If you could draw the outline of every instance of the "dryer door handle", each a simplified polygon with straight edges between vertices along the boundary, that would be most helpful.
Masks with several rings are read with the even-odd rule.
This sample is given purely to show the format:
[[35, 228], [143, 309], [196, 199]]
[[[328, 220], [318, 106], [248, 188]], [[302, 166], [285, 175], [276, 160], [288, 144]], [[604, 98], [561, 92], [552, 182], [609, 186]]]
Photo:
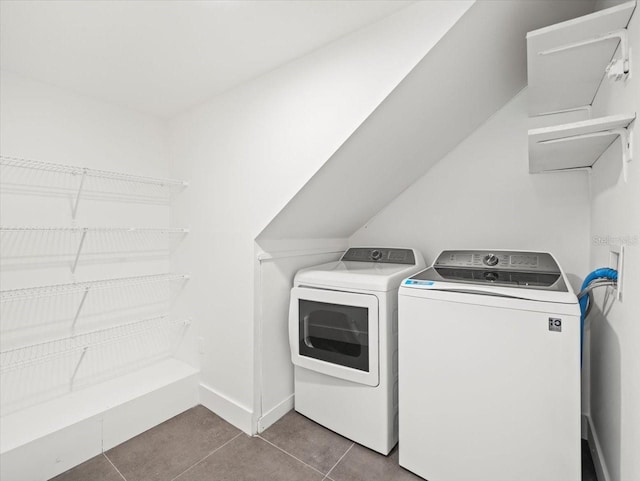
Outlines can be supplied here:
[[303, 321], [303, 339], [305, 344], [310, 348], [314, 348], [314, 347], [310, 340], [309, 335], [309, 314], [308, 314], [304, 316]]

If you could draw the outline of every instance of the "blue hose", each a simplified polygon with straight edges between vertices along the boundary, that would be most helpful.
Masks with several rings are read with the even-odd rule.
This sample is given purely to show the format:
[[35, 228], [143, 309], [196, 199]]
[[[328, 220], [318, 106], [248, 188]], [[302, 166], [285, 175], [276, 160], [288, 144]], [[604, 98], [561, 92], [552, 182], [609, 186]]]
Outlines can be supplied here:
[[[581, 287], [582, 292], [590, 283], [597, 279], [606, 279], [614, 281], [617, 281], [618, 277], [618, 273], [616, 270], [609, 268], [599, 268], [590, 273], [585, 279]], [[582, 359], [582, 353], [584, 329], [586, 314], [589, 302], [589, 296], [585, 294], [579, 300], [581, 314], [580, 321], [580, 333], [581, 361]]]

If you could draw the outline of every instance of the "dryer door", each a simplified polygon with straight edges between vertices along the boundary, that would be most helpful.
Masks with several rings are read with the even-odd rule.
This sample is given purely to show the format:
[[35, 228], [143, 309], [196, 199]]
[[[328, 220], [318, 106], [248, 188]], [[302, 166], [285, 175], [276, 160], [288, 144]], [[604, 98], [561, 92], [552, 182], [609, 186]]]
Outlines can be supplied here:
[[293, 363], [298, 366], [335, 377], [371, 386], [377, 386], [379, 382], [378, 299], [374, 295], [300, 287], [292, 288], [291, 295], [289, 317], [289, 337]]

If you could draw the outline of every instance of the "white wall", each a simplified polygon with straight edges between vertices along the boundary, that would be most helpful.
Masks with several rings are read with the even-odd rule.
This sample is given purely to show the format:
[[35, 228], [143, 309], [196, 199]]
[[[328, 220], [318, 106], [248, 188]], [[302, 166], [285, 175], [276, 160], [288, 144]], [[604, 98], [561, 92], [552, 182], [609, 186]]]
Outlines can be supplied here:
[[[150, 176], [167, 177], [169, 168], [165, 124], [155, 117], [132, 112], [54, 87], [31, 81], [3, 70], [0, 79], [1, 110], [0, 125], [1, 154], [7, 156]], [[131, 202], [126, 191], [104, 200], [96, 189], [109, 189], [109, 185], [89, 178], [84, 185], [85, 191], [79, 202], [76, 218], [72, 219], [72, 207], [81, 176], [58, 175], [40, 171], [2, 167], [3, 187], [0, 199], [1, 224], [6, 227], [26, 226], [65, 227], [169, 227], [170, 210], [167, 202]], [[83, 251], [89, 253], [92, 248], [103, 251], [106, 255], [80, 256], [76, 272], [72, 273], [70, 267], [78, 240], [52, 234], [27, 234], [16, 241], [16, 235], [3, 234], [3, 265], [0, 274], [3, 290], [52, 284], [168, 272], [170, 267], [169, 256], [156, 256], [122, 237], [106, 234], [88, 236]], [[20, 257], [43, 252], [48, 245], [53, 247], [45, 258]], [[133, 252], [122, 252], [115, 256], [107, 254], [110, 249], [130, 248]], [[159, 240], [148, 248], [161, 248], [163, 241]]]
[[296, 238], [349, 236], [480, 126], [491, 115], [526, 85], [526, 46], [524, 40], [527, 31], [583, 14], [590, 9], [590, 2], [474, 2], [474, 4], [393, 91], [260, 234], [260, 238], [276, 238], [284, 236]]
[[0, 92], [2, 103], [1, 116], [2, 154], [96, 168], [101, 168], [152, 176], [167, 176], [169, 167], [166, 138], [167, 130], [164, 122], [154, 116], [138, 113], [65, 90], [30, 80], [7, 71], [1, 71], [2, 88]]
[[186, 242], [187, 248], [175, 255], [175, 269], [193, 272], [189, 291], [177, 310], [195, 319], [204, 351], [201, 361], [204, 384], [211, 388], [207, 392], [245, 420], [253, 417], [252, 426], [242, 425], [245, 430], [255, 429], [260, 410], [258, 397], [254, 395], [254, 308], [253, 304], [254, 274], [254, 239], [261, 230], [350, 135], [420, 59], [446, 29], [446, 22], [438, 28], [424, 28], [443, 16], [451, 23], [468, 8], [469, 2], [418, 2], [390, 17], [348, 36], [255, 80], [238, 87], [171, 121], [172, 176], [191, 180], [191, 187], [176, 202], [173, 215], [191, 226], [192, 232]]
[[489, 249], [540, 250], [553, 252], [568, 274], [575, 289], [587, 268], [589, 220], [587, 178], [585, 173], [530, 175], [528, 171], [528, 152], [527, 135], [528, 121], [526, 88], [508, 103], [490, 119], [350, 238], [350, 244], [406, 245], [420, 249], [430, 264], [442, 249]]
[[[163, 402], [151, 401], [151, 409], [143, 400], [153, 398], [140, 386], [158, 386], [165, 382], [166, 367], [146, 381], [120, 382], [115, 396], [93, 395], [90, 386], [112, 377], [119, 376], [156, 360], [157, 348], [168, 349], [174, 345], [163, 323], [153, 323], [141, 336], [122, 336], [115, 342], [90, 347], [78, 368], [71, 395], [70, 378], [78, 360], [75, 354], [59, 356], [3, 373], [0, 394], [2, 402], [2, 479], [47, 479], [97, 454], [109, 443], [119, 443], [191, 406], [196, 398], [195, 382], [192, 391], [162, 391]], [[2, 155], [156, 177], [169, 177], [166, 126], [163, 121], [2, 71], [0, 75], [0, 142]], [[165, 273], [171, 269], [167, 239], [144, 237], [126, 241], [126, 234], [88, 233], [75, 273], [70, 269], [78, 244], [78, 234], [31, 233], [19, 235], [2, 231], [0, 281], [2, 290]], [[1, 166], [0, 215], [2, 227], [167, 227], [171, 224], [169, 203], [139, 196], [133, 203], [128, 189], [107, 197], [97, 190], [115, 187], [87, 177], [75, 220], [71, 209], [81, 177]], [[89, 291], [76, 322], [72, 322], [81, 302], [82, 292], [2, 303], [0, 343], [3, 350], [69, 336], [87, 333], [165, 314], [170, 309], [170, 297], [177, 293], [165, 283], [151, 285]], [[90, 400], [73, 409], [73, 399]], [[40, 418], [34, 414], [40, 406], [46, 413]], [[119, 416], [136, 419], [124, 423]], [[105, 340], [94, 333], [94, 340]], [[61, 434], [55, 430], [69, 428]]]
[[256, 362], [257, 388], [261, 394], [260, 403], [261, 417], [258, 422], [258, 432], [262, 432], [293, 407], [294, 384], [288, 333], [288, 316], [290, 292], [295, 274], [301, 268], [337, 260], [346, 248], [346, 240], [335, 242], [331, 245], [325, 243], [321, 248], [316, 247], [317, 254], [308, 242], [305, 250], [274, 253], [259, 252], [258, 259], [256, 286], [256, 320], [257, 338], [262, 340], [257, 349]]
[[[637, 295], [640, 291], [640, 165], [638, 151], [640, 143], [640, 131], [637, 119], [633, 131], [634, 158], [628, 165], [628, 181], [623, 180], [620, 142], [616, 141], [595, 164], [591, 178], [590, 202], [591, 214], [591, 246], [588, 270], [609, 265], [609, 251], [611, 246], [625, 244], [622, 301], [617, 301], [603, 289], [595, 290], [596, 305], [588, 319], [586, 339], [590, 346], [589, 375], [590, 420], [606, 481], [634, 481], [640, 479], [640, 375], [640, 302]], [[640, 14], [637, 7], [628, 28], [630, 35], [632, 75], [629, 81], [614, 83], [604, 81], [593, 104], [593, 116], [640, 112], [640, 80], [637, 75], [640, 64]]]
[[[589, 418], [596, 441], [604, 481], [634, 481], [640, 478], [640, 360], [637, 347], [640, 343], [640, 306], [635, 295], [640, 289], [640, 165], [637, 158], [628, 164], [628, 183], [622, 179], [620, 142], [615, 142], [595, 165], [591, 174], [569, 173], [531, 175], [527, 174], [527, 111], [525, 90], [450, 154], [350, 238], [350, 244], [406, 244], [420, 248], [430, 262], [444, 248], [487, 248], [540, 249], [553, 252], [569, 275], [575, 291], [589, 271], [609, 264], [609, 245], [626, 244], [623, 300], [619, 303], [601, 289], [596, 293], [596, 304], [586, 324], [583, 376], [583, 411]], [[616, 83], [604, 81], [593, 104], [592, 117], [640, 111], [638, 80], [634, 73], [629, 81]], [[629, 27], [633, 65], [640, 65], [640, 16], [636, 11]], [[632, 143], [638, 150], [640, 132], [636, 122]], [[604, 7], [622, 2], [608, 2]]]
[[[169, 169], [165, 123], [155, 117], [132, 112], [3, 71], [0, 78], [1, 111], [0, 133], [1, 155], [158, 177], [167, 177]], [[88, 234], [74, 274], [71, 270], [80, 234], [31, 233], [22, 235], [3, 232], [1, 280], [2, 290], [66, 283], [166, 273], [170, 270], [169, 243], [161, 237], [128, 239], [122, 234]], [[1, 223], [5, 227], [140, 227], [161, 228], [170, 226], [170, 209], [167, 202], [155, 201], [132, 202], [126, 192], [104, 199], [95, 189], [108, 189], [110, 185], [87, 178], [84, 193], [79, 202], [76, 218], [72, 218], [72, 206], [81, 176], [58, 175], [40, 171], [2, 167], [3, 187], [0, 196]], [[78, 296], [54, 296], [48, 302], [3, 303], [3, 349], [70, 335], [71, 323], [79, 301]], [[167, 312], [169, 305], [166, 297], [168, 285], [149, 286], [145, 292], [136, 289], [92, 292], [87, 298], [75, 327], [77, 333], [108, 327], [125, 321], [149, 318]]]

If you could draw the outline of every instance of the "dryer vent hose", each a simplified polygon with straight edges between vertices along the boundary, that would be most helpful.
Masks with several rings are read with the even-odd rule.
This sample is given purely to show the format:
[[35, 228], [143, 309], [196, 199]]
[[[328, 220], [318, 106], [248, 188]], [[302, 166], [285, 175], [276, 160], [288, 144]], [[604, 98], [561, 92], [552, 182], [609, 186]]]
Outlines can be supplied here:
[[583, 282], [578, 298], [581, 312], [580, 326], [581, 363], [582, 359], [584, 328], [585, 320], [589, 313], [593, 304], [592, 295], [591, 293], [594, 288], [605, 286], [613, 286], [617, 285], [618, 273], [616, 270], [609, 268], [599, 268], [590, 273]]

